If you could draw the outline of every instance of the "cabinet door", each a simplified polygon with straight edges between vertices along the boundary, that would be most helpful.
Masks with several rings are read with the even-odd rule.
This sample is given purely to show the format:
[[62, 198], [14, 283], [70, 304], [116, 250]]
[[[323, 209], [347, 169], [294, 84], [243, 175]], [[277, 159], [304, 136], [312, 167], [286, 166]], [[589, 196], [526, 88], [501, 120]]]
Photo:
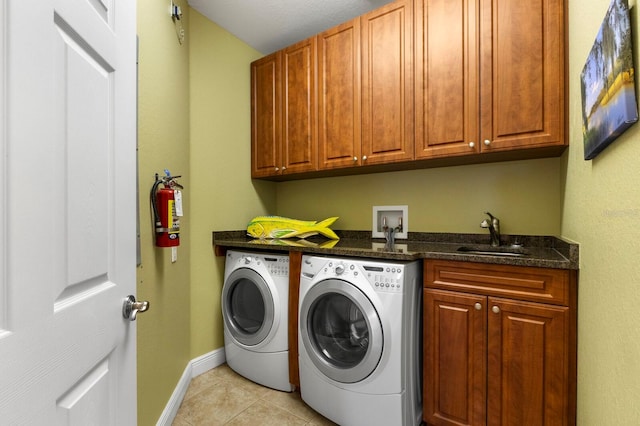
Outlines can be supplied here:
[[410, 160], [414, 158], [413, 73], [413, 0], [393, 2], [361, 17], [362, 39], [362, 164], [376, 164]]
[[295, 44], [284, 49], [282, 54], [283, 72], [283, 125], [282, 148], [282, 173], [290, 173], [317, 170], [317, 130], [316, 77], [316, 38], [314, 37]]
[[360, 55], [360, 19], [354, 19], [318, 35], [318, 133], [319, 169], [328, 169], [350, 167], [359, 164], [361, 152], [361, 102]]
[[479, 38], [476, 0], [417, 0], [415, 12], [416, 20], [415, 89], [416, 103], [415, 125], [416, 137], [416, 158], [430, 158], [475, 153], [479, 152], [478, 136], [479, 132], [479, 89], [478, 85], [479, 71], [478, 54]]
[[489, 425], [566, 425], [570, 417], [569, 388], [569, 309], [564, 307], [509, 300], [489, 297], [488, 327], [487, 407]]
[[481, 127], [482, 151], [492, 151], [560, 145], [565, 144], [565, 105], [564, 92], [565, 74], [564, 65], [565, 59], [564, 0], [534, 0], [526, 1], [480, 0], [481, 8], [481, 110], [482, 118]]
[[424, 361], [423, 418], [429, 425], [484, 425], [486, 420], [486, 339], [487, 297], [467, 294], [424, 289]]
[[280, 51], [259, 59], [251, 64], [251, 163], [252, 177], [260, 177], [276, 175], [280, 173], [281, 114], [281, 58]]

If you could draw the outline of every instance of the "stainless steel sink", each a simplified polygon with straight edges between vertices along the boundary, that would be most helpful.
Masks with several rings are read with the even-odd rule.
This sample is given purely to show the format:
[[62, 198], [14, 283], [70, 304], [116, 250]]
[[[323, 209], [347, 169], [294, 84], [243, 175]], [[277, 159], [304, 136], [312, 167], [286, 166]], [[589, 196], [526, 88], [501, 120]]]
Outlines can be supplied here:
[[502, 247], [501, 246], [497, 247], [490, 246], [462, 246], [457, 249], [458, 252], [481, 255], [499, 256], [512, 257], [520, 257], [527, 256], [529, 253], [521, 247], [510, 247], [506, 246]]

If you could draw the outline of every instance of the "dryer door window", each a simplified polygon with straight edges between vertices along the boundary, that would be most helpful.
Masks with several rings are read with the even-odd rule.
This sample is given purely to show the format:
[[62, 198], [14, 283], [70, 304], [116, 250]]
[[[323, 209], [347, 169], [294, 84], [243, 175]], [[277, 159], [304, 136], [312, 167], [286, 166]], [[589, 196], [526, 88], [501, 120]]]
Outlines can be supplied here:
[[239, 343], [249, 346], [255, 346], [265, 340], [273, 327], [274, 321], [274, 301], [269, 287], [262, 276], [250, 269], [243, 268], [235, 271], [228, 277], [223, 290], [223, 317], [228, 331]]
[[329, 378], [342, 383], [355, 383], [369, 376], [376, 368], [382, 355], [383, 343], [382, 327], [378, 314], [373, 305], [363, 292], [348, 282], [333, 279], [320, 282], [309, 291], [302, 302], [301, 319], [301, 333], [303, 342], [311, 360], [318, 369]]

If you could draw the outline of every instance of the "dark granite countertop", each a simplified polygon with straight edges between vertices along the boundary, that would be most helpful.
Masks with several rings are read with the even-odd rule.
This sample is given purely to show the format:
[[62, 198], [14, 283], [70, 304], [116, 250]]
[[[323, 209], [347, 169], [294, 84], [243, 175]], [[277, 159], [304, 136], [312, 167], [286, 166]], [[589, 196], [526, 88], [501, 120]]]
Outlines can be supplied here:
[[[319, 235], [302, 240], [298, 239], [274, 240], [257, 240], [246, 235], [246, 230], [213, 232], [213, 246], [220, 248], [235, 248], [277, 251], [301, 251], [306, 253], [399, 260], [436, 259], [522, 266], [577, 270], [579, 266], [579, 245], [557, 237], [546, 236], [502, 235], [502, 249], [520, 254], [513, 255], [500, 255], [490, 254], [489, 236], [481, 234], [466, 234], [409, 232], [407, 239], [397, 240], [392, 248], [382, 239], [371, 238], [371, 231], [335, 231], [341, 240], [329, 240]], [[459, 251], [461, 246], [473, 251]], [[513, 247], [514, 242], [522, 247]]]

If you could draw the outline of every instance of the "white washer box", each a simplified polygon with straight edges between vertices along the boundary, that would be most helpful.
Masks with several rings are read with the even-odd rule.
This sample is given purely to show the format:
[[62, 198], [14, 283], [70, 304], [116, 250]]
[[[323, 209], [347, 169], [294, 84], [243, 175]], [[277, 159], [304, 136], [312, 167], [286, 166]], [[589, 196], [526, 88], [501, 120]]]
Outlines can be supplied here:
[[358, 426], [417, 425], [421, 424], [420, 343], [421, 270], [419, 261], [402, 262], [311, 256], [305, 255], [302, 259], [300, 290], [298, 345], [299, 349], [300, 385], [302, 398], [308, 405], [326, 417], [343, 426]]

